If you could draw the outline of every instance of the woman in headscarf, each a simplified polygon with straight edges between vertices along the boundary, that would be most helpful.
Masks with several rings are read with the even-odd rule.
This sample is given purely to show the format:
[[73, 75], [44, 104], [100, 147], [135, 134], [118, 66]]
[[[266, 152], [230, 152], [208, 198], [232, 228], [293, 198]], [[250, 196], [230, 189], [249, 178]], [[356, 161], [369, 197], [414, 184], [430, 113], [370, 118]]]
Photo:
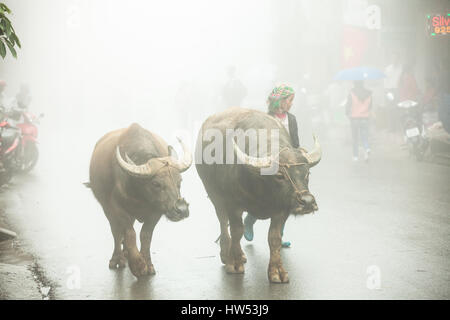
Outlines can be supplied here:
[[[268, 114], [279, 120], [285, 127], [290, 134], [292, 146], [295, 148], [299, 147], [298, 125], [295, 116], [288, 111], [291, 109], [295, 94], [294, 89], [286, 85], [281, 85], [276, 87], [275, 87], [269, 95], [267, 100], [268, 110]], [[254, 236], [253, 226], [257, 219], [250, 214], [248, 214], [244, 220], [244, 236], [247, 241], [252, 241]], [[292, 244], [288, 241], [282, 241], [282, 247], [288, 248]], [[283, 225], [282, 236], [283, 236], [284, 227]]]

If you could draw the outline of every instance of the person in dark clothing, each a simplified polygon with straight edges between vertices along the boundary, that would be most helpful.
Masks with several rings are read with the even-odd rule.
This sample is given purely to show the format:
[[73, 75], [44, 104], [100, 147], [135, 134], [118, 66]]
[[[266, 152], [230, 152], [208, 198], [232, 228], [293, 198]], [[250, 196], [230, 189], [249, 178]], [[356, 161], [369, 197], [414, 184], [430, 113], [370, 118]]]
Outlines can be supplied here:
[[292, 106], [293, 100], [295, 97], [295, 93], [293, 89], [285, 85], [282, 85], [275, 88], [269, 96], [267, 103], [268, 105], [268, 114], [276, 118], [283, 124], [290, 134], [292, 146], [295, 148], [299, 148], [298, 124], [295, 116], [289, 112]]
[[368, 159], [370, 154], [369, 139], [369, 119], [372, 108], [372, 92], [364, 87], [363, 81], [355, 81], [354, 88], [351, 90], [347, 100], [346, 109], [346, 113], [351, 122], [353, 149], [353, 161], [358, 161], [359, 157], [359, 149], [360, 141], [365, 151], [364, 155], [366, 162]]
[[236, 67], [232, 66], [228, 68], [228, 76], [229, 78], [227, 82], [224, 86], [222, 92], [223, 99], [226, 106], [227, 107], [237, 106], [241, 106], [242, 102], [247, 95], [247, 89], [244, 85], [236, 76]]
[[289, 105], [289, 109], [285, 111], [277, 113], [269, 114], [279, 119], [283, 122], [283, 118], [287, 116], [287, 126], [286, 128], [290, 134], [292, 146], [297, 149], [300, 146], [299, 141], [298, 130], [298, 126], [297, 121], [295, 116], [289, 112], [290, 107]]
[[298, 126], [296, 118], [294, 115], [288, 112], [287, 111], [289, 127], [289, 132], [291, 133], [292, 131], [292, 134], [290, 134], [292, 142], [292, 146], [295, 148], [299, 148], [300, 146], [299, 141], [298, 130]]
[[[268, 114], [279, 120], [285, 127], [290, 134], [292, 146], [296, 148], [300, 147], [299, 143], [298, 126], [296, 118], [293, 114], [289, 113], [295, 94], [294, 90], [292, 88], [285, 85], [281, 85], [273, 89], [267, 100], [268, 108]], [[257, 219], [250, 214], [248, 214], [244, 220], [244, 236], [247, 241], [252, 241], [254, 235], [253, 230], [253, 226]], [[291, 243], [288, 241], [282, 241], [282, 247], [290, 247]], [[284, 227], [283, 225], [282, 236], [283, 236]]]

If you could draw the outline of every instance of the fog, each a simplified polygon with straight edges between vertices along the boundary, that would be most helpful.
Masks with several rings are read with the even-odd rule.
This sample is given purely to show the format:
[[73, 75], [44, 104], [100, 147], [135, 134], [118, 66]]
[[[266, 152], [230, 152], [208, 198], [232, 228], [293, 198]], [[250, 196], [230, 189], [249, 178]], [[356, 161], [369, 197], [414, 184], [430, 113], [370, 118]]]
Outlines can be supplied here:
[[[275, 41], [303, 34], [293, 32], [278, 19], [279, 10], [277, 3], [268, 0], [260, 1], [125, 1], [106, 0], [84, 1], [38, 1], [5, 1], [12, 11], [12, 21], [23, 45], [16, 60], [9, 55], [1, 65], [0, 74], [7, 82], [6, 96], [14, 96], [21, 84], [26, 83], [30, 88], [32, 99], [30, 111], [45, 114], [41, 129], [41, 139], [50, 139], [46, 145], [51, 145], [52, 159], [79, 153], [87, 155], [97, 140], [107, 132], [136, 122], [160, 135], [177, 148], [175, 135], [181, 135], [192, 146], [200, 124], [206, 117], [227, 107], [222, 98], [222, 88], [227, 80], [227, 70], [231, 67], [236, 68], [236, 75], [246, 87], [248, 93], [243, 102], [244, 106], [266, 111], [266, 97], [275, 84], [288, 82], [297, 89], [304, 74], [312, 73], [311, 65], [301, 74], [293, 76], [279, 70], [281, 66], [298, 63], [307, 67], [306, 57], [311, 59], [311, 53], [306, 52], [296, 57], [288, 52], [299, 52], [294, 48], [282, 48]], [[299, 26], [312, 25], [315, 18], [332, 16], [334, 8], [329, 1], [317, 4], [303, 0], [301, 8], [308, 18]], [[299, 7], [288, 1], [280, 11], [292, 16], [291, 10]], [[325, 57], [316, 56], [315, 65], [326, 62]], [[278, 64], [280, 51], [286, 52]], [[305, 41], [313, 41], [310, 34]], [[83, 163], [90, 158], [86, 158], [78, 160]], [[330, 33], [329, 38], [331, 43], [334, 36]], [[292, 40], [292, 46], [299, 42]]]
[[[30, 108], [46, 114], [46, 121], [57, 132], [68, 128], [68, 124], [75, 124], [77, 134], [66, 138], [74, 137], [75, 142], [85, 138], [95, 139], [103, 132], [137, 122], [171, 140], [174, 128], [181, 128], [195, 131], [195, 122], [201, 122], [205, 117], [226, 107], [221, 97], [221, 90], [227, 79], [227, 69], [233, 65], [237, 75], [249, 92], [243, 102], [244, 106], [266, 111], [266, 97], [275, 84], [288, 83], [296, 89], [307, 86], [310, 93], [325, 94], [334, 74], [341, 69], [341, 42], [343, 22], [353, 21], [355, 14], [368, 1], [284, 1], [280, 3], [271, 0], [229, 1], [130, 1], [102, 0], [86, 1], [17, 0], [5, 2], [13, 10], [12, 21], [23, 45], [17, 60], [9, 56], [0, 64], [0, 75], [8, 81], [7, 94], [14, 96], [22, 82], [30, 86], [33, 101]], [[406, 12], [414, 17], [413, 21], [421, 22], [420, 11], [428, 12], [421, 1], [407, 8], [382, 1], [374, 1], [382, 6], [381, 23], [393, 21], [393, 13]], [[365, 62], [383, 68], [391, 51], [399, 49], [389, 41], [376, 41], [378, 49], [369, 51]], [[418, 62], [428, 61], [433, 48], [408, 50], [401, 41], [397, 41], [397, 46], [402, 46], [404, 58], [413, 54]], [[338, 83], [336, 100], [344, 100], [349, 87], [347, 83]], [[300, 115], [306, 103], [305, 98], [298, 94], [293, 112]], [[416, 70], [422, 74], [426, 64], [421, 63]], [[311, 130], [306, 125], [304, 137], [310, 137]], [[372, 81], [369, 86], [376, 87], [380, 83]], [[440, 7], [433, 1], [434, 8]]]
[[[134, 120], [157, 131], [161, 129], [153, 126], [168, 118], [175, 124], [189, 112], [215, 111], [221, 108], [219, 98], [221, 86], [226, 79], [226, 68], [231, 65], [237, 66], [240, 78], [247, 81], [255, 80], [254, 90], [250, 90], [248, 104], [259, 105], [274, 81], [271, 74], [270, 55], [271, 19], [269, 1], [249, 1], [245, 3], [238, 1], [217, 2], [205, 1], [168, 1], [160, 2], [138, 1], [10, 1], [10, 6], [14, 14], [16, 29], [24, 45], [16, 61], [10, 57], [4, 63], [9, 66], [5, 72], [10, 92], [14, 92], [22, 81], [29, 83], [33, 94], [33, 106], [60, 121], [52, 121], [54, 126], [69, 121], [88, 131], [100, 125], [115, 128], [127, 125]], [[191, 95], [189, 105], [176, 100], [176, 95], [186, 87]]]
[[[354, 64], [374, 66], [384, 70], [393, 52], [399, 54], [402, 62], [415, 58], [417, 81], [423, 91], [424, 74], [431, 70], [434, 61], [442, 61], [448, 65], [449, 42], [428, 40], [423, 32], [423, 12], [445, 10], [445, 1], [415, 2], [408, 7], [382, 0], [372, 1], [358, 0], [350, 1], [292, 1], [254, 0], [242, 1], [172, 0], [168, 1], [68, 0], [15, 0], [5, 2], [12, 11], [11, 19], [22, 44], [17, 60], [8, 55], [0, 64], [0, 77], [7, 82], [6, 97], [13, 98], [23, 83], [29, 86], [32, 99], [29, 109], [36, 114], [45, 113], [39, 128], [41, 156], [37, 171], [56, 181], [63, 178], [56, 172], [69, 169], [71, 183], [79, 185], [87, 180], [90, 155], [96, 142], [108, 131], [129, 126], [133, 121], [160, 135], [180, 153], [181, 149], [174, 137], [181, 136], [192, 149], [201, 124], [207, 117], [228, 107], [222, 94], [230, 68], [235, 68], [236, 76], [248, 90], [241, 106], [267, 111], [266, 98], [275, 85], [287, 82], [296, 92], [292, 113], [298, 117], [301, 145], [307, 148], [312, 146], [312, 133], [317, 134], [322, 144], [348, 149], [351, 144], [349, 124], [343, 104], [352, 85], [351, 81], [333, 81], [333, 77], [339, 70], [350, 66], [346, 60], [346, 25], [366, 29], [367, 39], [363, 41], [357, 37], [353, 42], [363, 42], [368, 49]], [[385, 103], [382, 80], [372, 80], [365, 83], [373, 92], [375, 110]], [[366, 7], [374, 3], [380, 7], [380, 22], [375, 19], [375, 29], [367, 29]], [[393, 24], [413, 22], [408, 32]], [[329, 150], [324, 152], [325, 162], [334, 157]], [[372, 132], [380, 126], [377, 120], [372, 123]], [[374, 143], [378, 138], [373, 134]]]
[[[292, 56], [291, 52], [299, 52], [297, 48], [282, 48], [273, 40], [293, 37], [292, 46], [299, 44], [295, 37], [307, 35], [306, 41], [312, 41], [313, 34], [292, 32], [292, 27], [280, 25], [278, 4], [272, 1], [150, 1], [38, 1], [6, 1], [13, 13], [12, 20], [23, 45], [17, 60], [9, 56], [2, 62], [0, 73], [8, 81], [7, 94], [14, 95], [22, 82], [30, 86], [32, 97], [31, 110], [46, 113], [45, 125], [51, 124], [53, 132], [72, 145], [94, 140], [107, 131], [137, 122], [168, 139], [172, 138], [174, 128], [186, 127], [193, 131], [194, 122], [201, 122], [205, 116], [226, 108], [221, 98], [221, 89], [227, 79], [227, 68], [234, 66], [238, 77], [249, 90], [244, 102], [244, 106], [266, 110], [265, 99], [275, 84], [288, 82], [295, 87], [304, 74], [312, 73], [311, 66], [327, 62], [326, 56], [316, 56], [313, 64], [304, 58], [311, 59], [312, 52], [301, 52], [299, 56]], [[311, 28], [315, 18], [325, 19], [332, 16], [335, 8], [330, 1], [319, 3], [303, 1], [300, 8], [307, 17], [299, 26]], [[303, 73], [293, 76], [279, 70], [280, 66], [296, 63], [306, 67]], [[299, 8], [286, 1], [281, 11], [289, 16], [292, 8]], [[331, 44], [335, 35], [327, 34]], [[280, 51], [285, 52], [278, 64]], [[64, 137], [69, 125], [74, 125]]]
[[[352, 164], [350, 123], [345, 114], [345, 101], [353, 84], [349, 81], [333, 81], [334, 75], [342, 69], [363, 65], [385, 70], [395, 52], [403, 63], [414, 59], [418, 86], [424, 93], [426, 77], [439, 62], [448, 75], [450, 51], [448, 38], [431, 39], [424, 33], [425, 13], [450, 11], [447, 1], [412, 1], [409, 6], [386, 0], [297, 0], [170, 0], [166, 1], [70, 0], [3, 0], [12, 11], [10, 18], [22, 45], [16, 60], [9, 54], [0, 63], [0, 78], [7, 82], [5, 97], [11, 102], [23, 83], [29, 86], [32, 100], [29, 109], [36, 114], [45, 114], [39, 126], [39, 162], [30, 175], [18, 177], [12, 189], [0, 192], [0, 202], [18, 212], [12, 220], [23, 225], [24, 236], [56, 280], [64, 284], [66, 268], [72, 264], [80, 266], [91, 282], [81, 293], [62, 288], [62, 297], [141, 298], [141, 291], [134, 295], [122, 287], [122, 280], [106, 270], [112, 247], [112, 235], [99, 205], [82, 183], [88, 181], [90, 157], [96, 142], [109, 131], [126, 127], [135, 122], [161, 136], [181, 154], [176, 136], [181, 136], [192, 150], [202, 122], [210, 115], [228, 108], [222, 92], [231, 68], [248, 91], [240, 106], [267, 112], [267, 96], [276, 85], [285, 83], [293, 87], [296, 93], [291, 111], [298, 119], [301, 146], [311, 149], [313, 132], [318, 136], [323, 148], [323, 160], [312, 171], [310, 188], [319, 202], [320, 214], [289, 220], [285, 232], [297, 243], [314, 244], [300, 253], [316, 263], [302, 269], [291, 268], [308, 290], [302, 292], [293, 285], [289, 291], [252, 288], [251, 298], [285, 299], [292, 298], [373, 298], [375, 294], [359, 286], [359, 278], [351, 285], [340, 281], [350, 274], [364, 274], [368, 263], [384, 265], [394, 275], [403, 272], [399, 266], [413, 265], [421, 259], [407, 237], [395, 239], [398, 229], [407, 234], [417, 232], [429, 246], [430, 256], [448, 246], [448, 173], [447, 169], [417, 165], [400, 146], [404, 136], [384, 134], [386, 125], [380, 115], [370, 125], [373, 160]], [[197, 273], [190, 286], [197, 290], [193, 298], [248, 298], [244, 289], [231, 283], [224, 292], [211, 295], [202, 289], [203, 273], [198, 274], [199, 257], [218, 256], [219, 249], [213, 242], [219, 234], [219, 223], [193, 165], [184, 175], [181, 192], [191, 204], [191, 217], [180, 223], [160, 222], [151, 249], [157, 251], [156, 270], [166, 264], [174, 275], [177, 271], [171, 255], [192, 263], [185, 273]], [[406, 280], [401, 276], [392, 276], [398, 285], [376, 298], [417, 297], [416, 292], [425, 292], [420, 298], [448, 296], [448, 288], [439, 286], [438, 295], [425, 285], [403, 291]], [[260, 263], [249, 266], [255, 272], [266, 269], [268, 221], [254, 227], [259, 236], [248, 250]], [[167, 293], [164, 272], [153, 288], [158, 298], [191, 298], [183, 283], [188, 276], [180, 272]], [[347, 57], [346, 29], [349, 25], [367, 31], [365, 52], [358, 57], [356, 50]], [[374, 111], [382, 110], [386, 103], [382, 79], [366, 81], [366, 86], [373, 91]], [[366, 6], [379, 5], [381, 26], [366, 27]], [[429, 258], [436, 275], [446, 273], [448, 255]], [[211, 263], [209, 279], [223, 285], [218, 260]], [[265, 284], [265, 271], [252, 279]], [[431, 206], [417, 200], [429, 194]], [[293, 266], [300, 264], [293, 253], [289, 261]], [[422, 213], [434, 221], [422, 224]], [[434, 242], [434, 227], [440, 227]], [[328, 271], [331, 267], [341, 278]], [[346, 59], [355, 58], [351, 66]], [[315, 288], [321, 282], [323, 291]], [[131, 274], [126, 281], [135, 281]]]

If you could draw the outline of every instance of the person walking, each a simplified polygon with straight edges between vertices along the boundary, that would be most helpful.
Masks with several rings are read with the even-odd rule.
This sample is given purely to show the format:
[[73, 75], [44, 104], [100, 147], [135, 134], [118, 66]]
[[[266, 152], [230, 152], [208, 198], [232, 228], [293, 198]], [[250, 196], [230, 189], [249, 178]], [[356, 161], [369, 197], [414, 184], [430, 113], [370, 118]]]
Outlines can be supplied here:
[[[290, 134], [292, 146], [295, 148], [299, 148], [298, 124], [295, 116], [289, 112], [291, 108], [295, 94], [294, 89], [286, 85], [280, 85], [273, 89], [267, 100], [268, 108], [268, 114], [279, 120], [285, 127]], [[252, 241], [254, 236], [253, 226], [257, 219], [249, 213], [244, 220], [244, 236], [247, 241]], [[287, 241], [282, 241], [282, 247], [287, 248], [291, 246], [291, 242]], [[283, 236], [284, 226], [283, 224], [281, 235]]]
[[370, 154], [369, 139], [369, 118], [372, 107], [372, 92], [364, 87], [363, 81], [355, 81], [353, 90], [351, 90], [347, 100], [346, 109], [347, 116], [349, 117], [351, 124], [353, 151], [353, 161], [359, 161], [359, 147], [360, 143], [364, 149], [364, 158], [367, 162]]
[[228, 80], [224, 86], [222, 90], [222, 95], [224, 103], [225, 103], [225, 107], [241, 106], [244, 99], [247, 95], [247, 89], [241, 81], [237, 78], [236, 73], [236, 69], [234, 66], [230, 66], [227, 71], [228, 75]]

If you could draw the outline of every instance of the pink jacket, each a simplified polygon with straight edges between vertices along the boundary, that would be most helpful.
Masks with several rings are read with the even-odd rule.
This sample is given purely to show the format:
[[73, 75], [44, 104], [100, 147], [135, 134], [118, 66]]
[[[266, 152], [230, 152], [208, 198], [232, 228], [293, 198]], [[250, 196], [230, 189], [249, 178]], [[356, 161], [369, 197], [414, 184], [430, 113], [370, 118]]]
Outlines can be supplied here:
[[361, 101], [360, 100], [353, 92], [351, 92], [351, 96], [352, 100], [350, 117], [353, 118], [368, 118], [369, 116], [369, 110], [371, 102], [371, 98], [370, 94], [365, 100]]

